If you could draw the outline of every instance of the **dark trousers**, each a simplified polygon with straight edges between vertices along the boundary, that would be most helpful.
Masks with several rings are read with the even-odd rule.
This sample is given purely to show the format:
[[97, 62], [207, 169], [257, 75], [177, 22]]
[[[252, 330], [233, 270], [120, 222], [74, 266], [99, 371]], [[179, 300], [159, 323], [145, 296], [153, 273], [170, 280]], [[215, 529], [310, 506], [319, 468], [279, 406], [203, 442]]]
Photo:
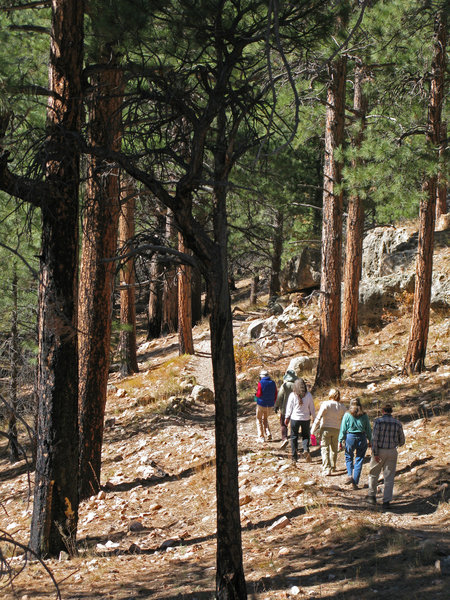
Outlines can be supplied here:
[[297, 460], [298, 456], [298, 444], [299, 430], [301, 431], [302, 445], [304, 454], [309, 452], [310, 432], [310, 421], [308, 420], [302, 421], [298, 420], [291, 420], [291, 438], [290, 438], [292, 458], [293, 460]]
[[281, 434], [282, 440], [284, 440], [288, 438], [288, 428], [285, 424], [285, 416], [284, 414], [280, 414], [280, 418]]

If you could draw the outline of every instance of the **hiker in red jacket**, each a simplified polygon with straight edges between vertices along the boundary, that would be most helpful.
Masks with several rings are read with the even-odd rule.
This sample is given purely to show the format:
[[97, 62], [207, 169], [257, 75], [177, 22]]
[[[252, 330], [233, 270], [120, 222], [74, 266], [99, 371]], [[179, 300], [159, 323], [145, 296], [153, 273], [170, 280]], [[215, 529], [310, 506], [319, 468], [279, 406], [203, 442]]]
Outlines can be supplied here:
[[268, 417], [272, 411], [277, 397], [277, 388], [275, 383], [271, 378], [267, 370], [262, 370], [260, 373], [260, 380], [258, 383], [255, 399], [257, 404], [256, 409], [257, 441], [262, 442], [272, 440]]

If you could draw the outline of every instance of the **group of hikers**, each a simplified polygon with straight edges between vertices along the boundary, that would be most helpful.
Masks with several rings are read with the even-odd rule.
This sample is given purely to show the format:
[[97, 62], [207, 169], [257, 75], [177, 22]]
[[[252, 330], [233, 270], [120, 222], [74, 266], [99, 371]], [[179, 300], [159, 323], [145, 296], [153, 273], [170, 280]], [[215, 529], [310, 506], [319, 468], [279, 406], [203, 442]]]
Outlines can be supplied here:
[[345, 463], [348, 477], [346, 483], [358, 489], [363, 463], [368, 447], [372, 448], [372, 454], [369, 469], [367, 501], [375, 506], [378, 480], [382, 471], [384, 479], [383, 500], [383, 509], [389, 509], [392, 500], [398, 453], [397, 448], [405, 444], [405, 439], [402, 424], [392, 416], [392, 407], [389, 403], [382, 407], [383, 415], [375, 420], [372, 429], [368, 415], [364, 411], [359, 398], [352, 399], [348, 410], [340, 400], [340, 391], [334, 388], [329, 391], [327, 400], [322, 403], [316, 416], [313, 397], [304, 380], [296, 375], [295, 371], [287, 369], [279, 390], [267, 370], [262, 370], [255, 395], [256, 407], [257, 442], [273, 441], [269, 423], [269, 416], [273, 410], [280, 413], [281, 439], [280, 448], [285, 448], [290, 441], [291, 458], [294, 464], [298, 463], [299, 453], [299, 436], [301, 440], [302, 452], [306, 462], [311, 463], [310, 445], [316, 438], [315, 433], [320, 440], [323, 476], [331, 476], [336, 470], [338, 450], [345, 449]]

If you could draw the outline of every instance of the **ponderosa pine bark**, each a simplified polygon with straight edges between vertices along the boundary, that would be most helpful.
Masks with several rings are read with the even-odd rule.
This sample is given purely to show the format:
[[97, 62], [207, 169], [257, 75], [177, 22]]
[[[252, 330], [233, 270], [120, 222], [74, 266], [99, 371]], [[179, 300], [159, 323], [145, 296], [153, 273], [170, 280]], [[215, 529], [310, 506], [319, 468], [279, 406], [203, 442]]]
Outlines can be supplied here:
[[[352, 194], [349, 200], [348, 208], [345, 269], [344, 278], [344, 291], [342, 325], [342, 332], [343, 348], [350, 348], [358, 345], [358, 324], [359, 290], [362, 268], [362, 259], [364, 224], [364, 206], [362, 198], [357, 194]], [[360, 122], [359, 129], [352, 144], [359, 149], [365, 127], [367, 103], [362, 91], [362, 81], [364, 77], [364, 69], [360, 64], [355, 65], [354, 98], [353, 108]], [[354, 159], [351, 164], [355, 169], [358, 165], [358, 160]]]
[[78, 370], [77, 323], [78, 227], [79, 150], [77, 143], [80, 130], [82, 110], [83, 13], [84, 2], [72, 0], [53, 0], [52, 5], [52, 23], [49, 80], [51, 94], [48, 100], [46, 158], [46, 181], [49, 194], [41, 206], [42, 216], [42, 242], [40, 262], [39, 307], [38, 329], [39, 333], [37, 452], [33, 512], [31, 524], [30, 547], [37, 556], [58, 555], [62, 549], [74, 553], [78, 518]]
[[[79, 296], [79, 361], [80, 455], [80, 499], [84, 499], [98, 492], [100, 488], [101, 454], [103, 438], [103, 427], [110, 359], [110, 348], [115, 262], [105, 260], [114, 256], [117, 248], [118, 226], [120, 212], [118, 170], [107, 161], [90, 154], [88, 161], [88, 174], [84, 207]], [[119, 151], [121, 143], [121, 108], [123, 97], [123, 77], [114, 55], [108, 46], [108, 51], [99, 57], [99, 63], [104, 65], [104, 69], [98, 69], [91, 79], [91, 93], [89, 99], [89, 142], [91, 146], [104, 148], [111, 151]]]
[[[123, 261], [120, 271], [120, 321], [121, 327], [119, 343], [119, 351], [122, 375], [130, 375], [139, 371], [137, 359], [136, 324], [135, 279], [135, 267], [133, 258], [129, 258]], [[127, 178], [127, 183], [123, 186], [120, 216], [119, 221], [119, 247], [126, 254], [128, 243], [134, 236], [135, 230], [135, 190]]]
[[[403, 368], [403, 374], [420, 372], [424, 369], [429, 327], [433, 258], [437, 187], [437, 175], [430, 175], [424, 180], [423, 189], [423, 197], [420, 204], [418, 247], [416, 262], [416, 272], [414, 297], [411, 328], [407, 350]], [[444, 76], [445, 72], [447, 31], [446, 26], [446, 14], [443, 10], [436, 16], [435, 25], [434, 48], [431, 77], [431, 84], [428, 109], [427, 140], [431, 151], [438, 149], [441, 141], [440, 136], [441, 115], [444, 96]]]
[[320, 334], [318, 363], [315, 381], [315, 386], [341, 380], [341, 356], [340, 352], [341, 332], [341, 278], [343, 194], [340, 188], [342, 166], [336, 155], [336, 150], [343, 144], [345, 104], [346, 57], [342, 56], [330, 65], [327, 99], [325, 142], [322, 242], [321, 282], [319, 303], [320, 319]]
[[[180, 355], [185, 354], [194, 354], [194, 347], [192, 331], [192, 308], [191, 285], [192, 281], [191, 274], [192, 269], [190, 265], [183, 264], [178, 267], [178, 323], [179, 351]], [[178, 232], [178, 250], [186, 254], [190, 253], [184, 241], [183, 233]]]

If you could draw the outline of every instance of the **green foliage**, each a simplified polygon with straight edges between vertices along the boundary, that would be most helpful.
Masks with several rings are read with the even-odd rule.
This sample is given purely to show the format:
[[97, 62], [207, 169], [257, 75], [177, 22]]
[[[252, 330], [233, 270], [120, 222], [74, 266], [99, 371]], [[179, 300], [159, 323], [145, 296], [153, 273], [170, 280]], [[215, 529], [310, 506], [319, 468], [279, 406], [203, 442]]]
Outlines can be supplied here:
[[[427, 7], [420, 5], [414, 0], [396, 0], [389, 2], [377, 2], [366, 12], [363, 29], [356, 35], [355, 44], [364, 42], [364, 47], [355, 54], [366, 68], [363, 90], [368, 102], [366, 125], [360, 149], [349, 143], [345, 150], [344, 187], [347, 197], [358, 194], [364, 200], [367, 212], [372, 212], [374, 224], [383, 224], [417, 217], [423, 181], [426, 175], [438, 172], [437, 148], [429, 148], [425, 135], [427, 123], [429, 92], [429, 77], [432, 55], [434, 17], [431, 4]], [[361, 124], [357, 118], [348, 121], [348, 140], [354, 139]], [[350, 80], [354, 62], [349, 61]], [[352, 98], [348, 98], [348, 105], [352, 105]], [[447, 119], [444, 106], [443, 120]]]
[[[216, 102], [225, 110], [227, 136], [237, 127], [228, 186], [230, 264], [248, 274], [270, 270], [275, 215], [283, 215], [283, 264], [305, 244], [320, 237], [323, 147], [327, 61], [345, 40], [348, 68], [347, 107], [353, 106], [353, 74], [356, 61], [368, 67], [363, 86], [368, 102], [366, 127], [360, 148], [351, 143], [359, 129], [359, 120], [347, 109], [343, 181], [344, 196], [361, 195], [374, 225], [417, 217], [423, 178], [437, 169], [436, 149], [428, 147], [425, 138], [433, 33], [433, 14], [442, 3], [421, 3], [416, 0], [381, 0], [367, 5], [361, 25], [347, 38], [360, 16], [359, 2], [320, 3], [314, 0], [280, 4], [277, 16], [263, 0], [219, 3], [215, 0], [93, 0], [87, 4], [86, 62], [89, 69], [95, 62], [107, 60], [110, 49], [121, 56], [127, 80], [123, 149], [168, 195], [175, 192], [175, 183], [191, 172], [187, 157], [197, 142], [197, 125], [208, 121], [202, 177], [195, 182], [193, 203], [197, 221], [208, 228], [214, 203], [210, 192], [215, 177], [214, 158], [218, 146]], [[12, 152], [11, 169], [42, 177], [41, 146], [45, 129], [47, 72], [50, 10], [0, 11], [0, 112], [12, 114], [3, 146]], [[35, 241], [27, 251], [22, 243], [20, 251], [29, 257], [37, 253]], [[2, 198], [4, 224], [12, 208]], [[232, 57], [229, 69], [220, 76], [221, 64]], [[142, 227], [154, 226], [154, 219], [146, 214]], [[448, 110], [444, 104], [443, 120], [448, 120]], [[6, 283], [10, 275], [7, 266], [3, 277]], [[6, 308], [1, 321], [9, 322]]]
[[14, 274], [17, 278], [17, 331], [19, 346], [19, 353], [20, 377], [22, 381], [32, 382], [34, 377], [33, 373], [36, 355], [37, 279], [38, 262], [37, 257], [39, 247], [37, 242], [38, 232], [33, 220], [29, 221], [28, 216], [11, 201], [7, 201], [4, 194], [0, 194], [0, 260], [2, 267], [0, 278], [0, 363], [9, 373], [10, 348], [11, 344], [14, 303]]

